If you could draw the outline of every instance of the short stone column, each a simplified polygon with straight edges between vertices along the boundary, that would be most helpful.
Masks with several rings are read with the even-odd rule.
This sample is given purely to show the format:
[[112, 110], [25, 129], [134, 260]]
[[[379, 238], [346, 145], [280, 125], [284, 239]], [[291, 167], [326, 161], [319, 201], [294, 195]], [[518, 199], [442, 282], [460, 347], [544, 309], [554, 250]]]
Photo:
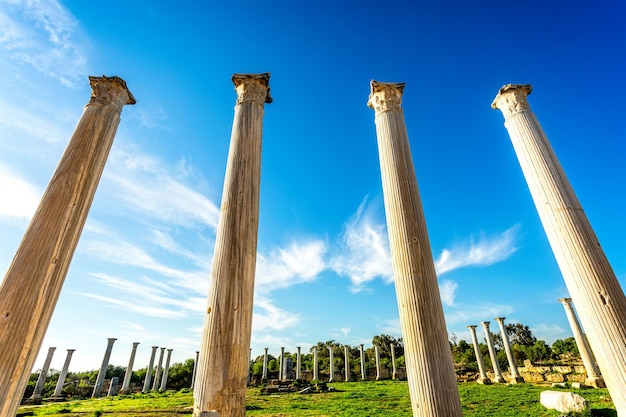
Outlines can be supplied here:
[[65, 361], [61, 372], [57, 381], [57, 385], [56, 385], [53, 397], [58, 399], [63, 398], [62, 391], [64, 384], [66, 378], [73, 353], [76, 349], [67, 349], [67, 353]]
[[269, 361], [268, 354], [268, 349], [267, 346], [264, 350], [263, 366], [262, 379], [264, 382], [267, 381], [268, 377], [268, 359]]
[[476, 382], [482, 384], [486, 385], [491, 384], [491, 380], [488, 378], [480, 349], [475, 330], [477, 326], [475, 325], [470, 325], [466, 327], [470, 330], [473, 346], [474, 346], [475, 354], [480, 375]]
[[119, 123], [122, 107], [127, 104], [134, 104], [135, 100], [121, 78], [101, 76], [88, 78], [92, 89], [91, 97], [44, 194], [10, 265], [0, 288], [0, 309], [3, 318], [0, 322], [0, 349], [2, 353], [0, 364], [0, 391], [4, 399], [0, 404], [0, 416], [15, 415], [18, 408], [51, 318], [83, 227]]
[[100, 370], [97, 377], [92, 395], [92, 398], [98, 398], [101, 396], [103, 385], [104, 379], [105, 379], [110, 357], [114, 342], [118, 339], [114, 338], [108, 338], [107, 347], [104, 354]]
[[158, 346], [152, 346], [152, 350], [150, 359], [148, 365], [143, 388], [142, 392], [145, 393], [149, 392], [150, 390], [151, 385], [153, 368], [156, 352], [158, 348]]
[[487, 344], [490, 357], [494, 373], [494, 383], [506, 383], [506, 381], [502, 374], [497, 357], [496, 351], [493, 342], [489, 326], [491, 322], [485, 321], [481, 323], [485, 332], [485, 337]]
[[111, 379], [107, 395], [108, 397], [117, 395], [118, 391], [119, 377], [112, 377], [112, 379]]
[[170, 363], [171, 356], [173, 349], [167, 349], [167, 356], [163, 372], [161, 383], [159, 390], [160, 391], [165, 391], [166, 389], [168, 378], [169, 373]]
[[196, 376], [197, 368], [199, 356], [199, 351], [196, 351], [195, 359], [194, 364], [192, 375], [191, 388], [193, 391], [195, 382]]
[[245, 416], [246, 381], [248, 374], [247, 360], [250, 344], [258, 230], [262, 129], [264, 104], [272, 101], [269, 91], [269, 73], [261, 74], [235, 74], [232, 79], [237, 93], [237, 98], [215, 244], [210, 288], [202, 338], [198, 382], [194, 391], [194, 417], [226, 416], [231, 417]]
[[361, 343], [359, 347], [360, 359], [361, 381], [362, 380], [366, 380], [366, 367], [364, 349], [364, 345], [362, 344]]
[[123, 382], [122, 387], [119, 392], [121, 394], [128, 394], [130, 391], [130, 385], [133, 369], [134, 361], [136, 353], [137, 347], [139, 344], [139, 342], [133, 342], [133, 344], [128, 364], [125, 374]]
[[350, 350], [348, 345], [344, 345], [344, 357], [345, 367], [344, 365], [345, 380], [346, 382], [350, 381]]
[[395, 350], [395, 346], [392, 342], [390, 345], [391, 358], [392, 364], [392, 380], [396, 380], [398, 377], [396, 361]]
[[34, 391], [30, 399], [36, 403], [40, 403], [42, 398], [42, 393], [49, 369], [52, 358], [55, 351], [57, 347], [49, 347], [47, 355], [35, 386]]
[[327, 382], [334, 382], [334, 354], [331, 346], [328, 347], [329, 353], [329, 381]]
[[506, 353], [510, 371], [511, 377], [510, 382], [514, 384], [517, 383], [525, 383], [524, 378], [520, 375], [516, 365], [515, 359], [512, 350], [510, 343], [509, 337], [504, 324], [505, 317], [501, 317], [499, 318], [494, 318], [498, 323], [500, 330], [504, 348]]
[[284, 347], [281, 347], [281, 349], [279, 361], [279, 380], [282, 381], [285, 379], [285, 368]]
[[318, 353], [317, 346], [313, 346], [313, 380], [319, 380], [319, 368]]
[[164, 355], [166, 348], [161, 346], [160, 351], [158, 363], [155, 369], [155, 375], [151, 391], [157, 391], [160, 385], [160, 380]]
[[501, 88], [491, 107], [501, 110], [505, 118], [505, 123], [542, 223], [571, 297], [576, 305], [582, 325], [586, 332], [589, 343], [595, 355], [604, 380], [620, 417], [626, 417], [626, 297], [607, 259], [576, 195], [536, 117], [530, 109], [527, 98], [532, 89], [530, 85], [509, 84]]
[[296, 369], [296, 380], [300, 380], [301, 378], [301, 347], [297, 347]]
[[376, 381], [381, 380], [381, 376], [380, 359], [380, 351], [378, 345], [374, 345], [375, 352], [376, 370]]
[[368, 105], [375, 110], [375, 119], [385, 208], [397, 299], [405, 352], [407, 377], [414, 416], [440, 416], [453, 417], [462, 415], [462, 411], [437, 278], [409, 144], [407, 131], [401, 106], [404, 83], [383, 83], [372, 81]]
[[605, 388], [605, 383], [602, 377], [594, 356], [590, 348], [574, 311], [571, 298], [562, 298], [557, 301], [561, 302], [564, 308], [577, 345], [584, 365], [587, 373], [585, 384], [599, 388]]

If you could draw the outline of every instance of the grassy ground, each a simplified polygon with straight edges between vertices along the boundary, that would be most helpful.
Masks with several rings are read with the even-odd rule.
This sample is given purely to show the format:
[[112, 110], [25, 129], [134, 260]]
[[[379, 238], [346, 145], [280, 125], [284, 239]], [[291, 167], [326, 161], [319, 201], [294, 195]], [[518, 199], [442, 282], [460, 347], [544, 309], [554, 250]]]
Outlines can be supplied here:
[[[308, 394], [293, 393], [276, 395], [262, 395], [259, 388], [249, 388], [247, 396], [247, 416], [266, 417], [297, 417], [312, 416], [321, 417], [412, 416], [407, 382], [382, 381], [376, 382], [334, 383], [335, 392]], [[142, 394], [48, 404], [40, 406], [22, 406], [17, 416], [56, 416], [63, 417], [82, 416], [158, 417], [171, 416], [190, 416], [193, 402], [192, 393], [188, 391], [156, 394]], [[526, 384], [484, 386], [472, 383], [464, 383], [459, 385], [464, 417], [498, 416], [503, 417], [556, 417], [561, 413], [547, 410], [539, 403], [540, 392], [549, 388]], [[605, 389], [589, 389], [585, 390], [567, 390], [580, 394], [589, 401], [592, 409], [592, 416], [617, 417], [614, 407]]]

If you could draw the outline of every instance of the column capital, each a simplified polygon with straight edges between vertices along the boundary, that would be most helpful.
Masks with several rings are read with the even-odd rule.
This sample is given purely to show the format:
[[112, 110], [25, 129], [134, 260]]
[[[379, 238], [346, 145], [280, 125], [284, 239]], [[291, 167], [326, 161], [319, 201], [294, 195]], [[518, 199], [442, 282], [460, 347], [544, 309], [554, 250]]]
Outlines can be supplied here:
[[136, 104], [136, 100], [128, 88], [124, 80], [117, 76], [108, 77], [104, 75], [100, 77], [94, 76], [89, 76], [90, 87], [92, 88], [92, 93], [88, 105], [93, 104], [97, 104], [115, 107], [119, 112], [123, 106], [127, 104], [131, 105]]
[[471, 330], [474, 329], [474, 331], [477, 327], [477, 325], [470, 325], [466, 326], [466, 327]]
[[170, 348], [166, 350], [169, 352], [173, 351], [173, 348]]
[[571, 305], [572, 301], [572, 299], [568, 297], [566, 297], [558, 299], [558, 302], [562, 303], [564, 305]]
[[141, 342], [133, 342], [133, 346], [138, 346], [140, 343]]
[[506, 120], [513, 115], [525, 110], [530, 110], [529, 104], [527, 101], [527, 96], [532, 92], [532, 86], [529, 84], [508, 84], [502, 87], [501, 87], [499, 91], [491, 105], [492, 108], [501, 110]]
[[69, 352], [73, 352], [77, 350], [76, 349], [65, 349]]
[[261, 74], [233, 74], [232, 79], [238, 96], [237, 99], [237, 104], [239, 104], [250, 101], [258, 104], [262, 106], [266, 103], [271, 103], [273, 100], [270, 94], [270, 90], [269, 83], [270, 73], [263, 73]]
[[367, 104], [371, 108], [375, 110], [376, 115], [386, 111], [397, 111], [401, 110], [402, 96], [405, 83], [388, 83], [371, 80], [370, 85], [370, 93]]
[[490, 324], [490, 322], [488, 321], [485, 321], [481, 322], [481, 324], [485, 329], [489, 328]]
[[493, 319], [499, 323], [503, 323], [505, 319], [505, 317], [497, 317]]

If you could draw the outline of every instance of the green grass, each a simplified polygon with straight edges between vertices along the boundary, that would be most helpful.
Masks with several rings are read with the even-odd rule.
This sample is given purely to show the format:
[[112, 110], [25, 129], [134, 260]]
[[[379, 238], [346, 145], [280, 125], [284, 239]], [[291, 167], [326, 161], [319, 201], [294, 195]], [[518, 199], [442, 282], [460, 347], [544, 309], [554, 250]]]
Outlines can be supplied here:
[[[246, 416], [267, 417], [297, 417], [312, 416], [321, 417], [412, 416], [407, 382], [385, 381], [371, 382], [337, 383], [329, 384], [338, 391], [325, 393], [305, 394], [292, 393], [276, 395], [261, 394], [259, 388], [250, 388], [247, 395]], [[17, 415], [73, 417], [113, 416], [138, 417], [190, 416], [193, 399], [191, 392], [168, 392], [164, 393], [137, 394], [129, 396], [51, 403], [40, 406], [22, 406]], [[498, 416], [503, 417], [559, 417], [559, 412], [547, 410], [539, 403], [540, 392], [550, 388], [528, 384], [483, 386], [473, 383], [464, 383], [459, 385], [464, 417]], [[616, 412], [606, 389], [588, 389], [584, 390], [568, 390], [579, 394], [588, 400], [592, 409], [592, 416], [617, 417]]]

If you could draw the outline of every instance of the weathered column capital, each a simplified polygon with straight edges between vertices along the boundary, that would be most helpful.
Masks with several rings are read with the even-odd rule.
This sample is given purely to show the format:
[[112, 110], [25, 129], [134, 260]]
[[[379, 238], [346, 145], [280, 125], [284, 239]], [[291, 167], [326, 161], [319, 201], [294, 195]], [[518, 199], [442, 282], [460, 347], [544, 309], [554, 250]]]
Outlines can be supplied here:
[[271, 103], [273, 100], [270, 94], [270, 90], [269, 83], [270, 73], [264, 73], [260, 74], [233, 74], [232, 79], [238, 96], [237, 99], [237, 105], [246, 102], [253, 102], [258, 104], [263, 107], [265, 103]]
[[558, 299], [558, 302], [562, 303], [565, 306], [571, 306], [572, 300], [572, 299], [568, 297], [566, 297]]
[[397, 111], [401, 110], [402, 96], [405, 83], [387, 83], [371, 80], [370, 85], [370, 93], [367, 104], [370, 108], [374, 109], [376, 115], [386, 111]]
[[495, 321], [499, 323], [503, 323], [505, 319], [505, 317], [497, 317], [493, 319], [495, 320]]
[[527, 101], [527, 96], [532, 92], [532, 86], [529, 84], [508, 84], [502, 87], [501, 87], [497, 95], [491, 105], [492, 108], [501, 110], [506, 120], [513, 115], [526, 110], [530, 110], [529, 104]]
[[466, 327], [471, 330], [475, 330], [477, 327], [477, 325], [470, 325], [466, 326]]
[[127, 104], [131, 105], [136, 104], [136, 100], [128, 88], [125, 81], [118, 76], [108, 77], [104, 75], [100, 77], [94, 76], [89, 76], [89, 80], [92, 91], [91, 97], [87, 106], [95, 104], [114, 107], [117, 111], [121, 111], [122, 107]]
[[489, 329], [490, 323], [489, 321], [484, 321], [482, 323], [481, 321], [481, 325], [486, 329]]

